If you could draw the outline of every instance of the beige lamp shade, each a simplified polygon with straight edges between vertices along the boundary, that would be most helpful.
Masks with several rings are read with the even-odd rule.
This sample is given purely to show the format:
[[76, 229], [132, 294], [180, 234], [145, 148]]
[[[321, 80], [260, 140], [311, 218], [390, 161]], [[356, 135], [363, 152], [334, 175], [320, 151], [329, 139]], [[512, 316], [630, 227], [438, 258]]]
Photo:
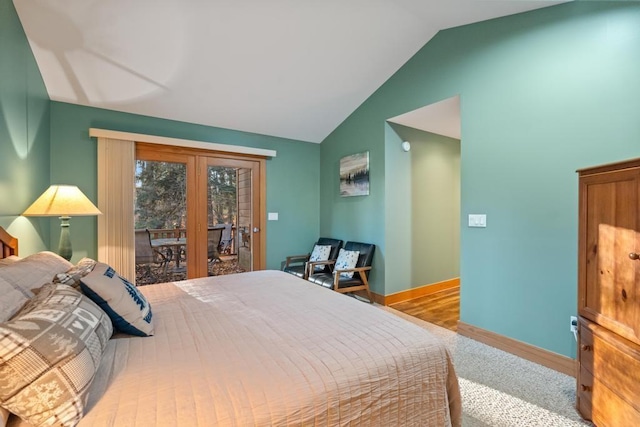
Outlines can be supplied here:
[[65, 185], [52, 185], [30, 206], [23, 213], [24, 216], [58, 216], [61, 220], [61, 232], [58, 250], [58, 254], [69, 261], [72, 255], [72, 249], [69, 229], [69, 225], [70, 216], [92, 216], [101, 214], [98, 208], [81, 192], [77, 186]]
[[30, 206], [24, 211], [23, 216], [92, 216], [101, 214], [100, 210], [83, 194], [77, 186], [65, 185], [52, 185]]

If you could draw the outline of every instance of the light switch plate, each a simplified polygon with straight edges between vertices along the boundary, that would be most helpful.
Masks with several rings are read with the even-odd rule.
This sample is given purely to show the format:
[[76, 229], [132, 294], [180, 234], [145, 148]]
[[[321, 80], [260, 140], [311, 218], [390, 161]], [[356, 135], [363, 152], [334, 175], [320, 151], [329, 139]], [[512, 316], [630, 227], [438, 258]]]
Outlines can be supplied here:
[[268, 215], [268, 220], [271, 221], [277, 221], [279, 216], [277, 212], [269, 212]]
[[486, 214], [469, 214], [468, 217], [468, 226], [471, 227], [486, 227]]

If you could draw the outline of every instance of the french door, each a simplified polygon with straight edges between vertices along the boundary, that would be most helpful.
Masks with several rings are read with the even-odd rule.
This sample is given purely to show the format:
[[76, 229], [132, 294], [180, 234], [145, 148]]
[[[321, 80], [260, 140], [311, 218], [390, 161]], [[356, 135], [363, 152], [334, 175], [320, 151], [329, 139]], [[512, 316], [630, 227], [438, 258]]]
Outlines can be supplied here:
[[[150, 177], [146, 175], [144, 184], [138, 177], [140, 171], [136, 172], [136, 229], [149, 224], [152, 246], [170, 259], [169, 270], [182, 273], [177, 278], [194, 278], [217, 274], [215, 268], [230, 262], [237, 263], [234, 272], [264, 269], [266, 264], [264, 231], [266, 218], [265, 195], [265, 160], [261, 158], [155, 144], [136, 143], [136, 159], [139, 170], [143, 167], [157, 169], [154, 178], [160, 187], [153, 192], [154, 202], [139, 198], [150, 196], [141, 189], [149, 184]], [[141, 217], [143, 202], [151, 206], [146, 218]]]

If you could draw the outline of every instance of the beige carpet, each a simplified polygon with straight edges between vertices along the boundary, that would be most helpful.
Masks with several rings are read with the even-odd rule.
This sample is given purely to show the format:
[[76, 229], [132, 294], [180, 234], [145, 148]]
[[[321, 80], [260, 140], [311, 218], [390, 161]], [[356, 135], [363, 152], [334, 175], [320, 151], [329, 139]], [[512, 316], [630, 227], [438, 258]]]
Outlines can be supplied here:
[[463, 403], [463, 427], [509, 427], [524, 426], [547, 427], [582, 426], [591, 424], [582, 420], [575, 408], [575, 379], [571, 377], [460, 335], [456, 333], [387, 307], [377, 306], [406, 319], [428, 330], [441, 337], [448, 347], [453, 357], [455, 367], [459, 380]]

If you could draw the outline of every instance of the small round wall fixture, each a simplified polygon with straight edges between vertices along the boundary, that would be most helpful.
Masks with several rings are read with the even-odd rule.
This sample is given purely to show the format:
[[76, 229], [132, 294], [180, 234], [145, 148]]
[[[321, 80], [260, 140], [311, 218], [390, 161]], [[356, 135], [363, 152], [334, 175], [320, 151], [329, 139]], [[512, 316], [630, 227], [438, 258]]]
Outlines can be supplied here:
[[403, 141], [401, 145], [403, 151], [408, 152], [410, 151], [411, 145], [408, 141]]

